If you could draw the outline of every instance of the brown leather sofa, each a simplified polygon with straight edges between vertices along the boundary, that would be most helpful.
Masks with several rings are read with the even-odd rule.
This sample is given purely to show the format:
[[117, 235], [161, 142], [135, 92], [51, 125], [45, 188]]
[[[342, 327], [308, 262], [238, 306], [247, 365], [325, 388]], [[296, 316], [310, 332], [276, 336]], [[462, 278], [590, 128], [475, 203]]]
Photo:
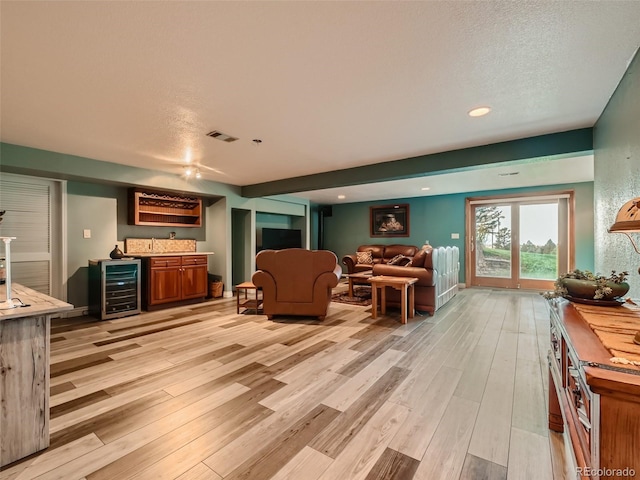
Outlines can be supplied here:
[[347, 267], [347, 274], [365, 272], [372, 269], [374, 265], [387, 263], [393, 258], [398, 255], [402, 255], [408, 257], [413, 257], [419, 251], [418, 247], [410, 245], [393, 244], [391, 245], [362, 245], [357, 248], [357, 252], [362, 252], [371, 251], [373, 259], [373, 264], [366, 264], [358, 263], [356, 254], [345, 255], [342, 259], [342, 263]]
[[318, 250], [314, 251], [296, 248], [279, 250], [263, 250], [256, 255], [256, 266], [257, 270], [252, 277], [252, 282], [263, 290], [263, 312], [270, 319], [277, 315], [294, 316], [317, 316], [321, 321], [326, 316], [332, 295], [332, 288], [337, 285], [342, 273], [341, 268], [334, 253], [326, 250]]

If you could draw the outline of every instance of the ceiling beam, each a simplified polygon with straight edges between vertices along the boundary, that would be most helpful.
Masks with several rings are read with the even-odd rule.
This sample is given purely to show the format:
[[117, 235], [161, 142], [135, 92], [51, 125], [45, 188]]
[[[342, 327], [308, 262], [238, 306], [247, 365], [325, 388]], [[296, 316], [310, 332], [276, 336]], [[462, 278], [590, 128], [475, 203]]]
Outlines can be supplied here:
[[467, 148], [345, 169], [284, 179], [245, 186], [241, 187], [241, 196], [250, 198], [309, 191], [386, 181], [406, 179], [468, 169], [486, 165], [545, 157], [551, 157], [572, 154], [585, 154], [593, 151], [593, 128], [586, 128]]

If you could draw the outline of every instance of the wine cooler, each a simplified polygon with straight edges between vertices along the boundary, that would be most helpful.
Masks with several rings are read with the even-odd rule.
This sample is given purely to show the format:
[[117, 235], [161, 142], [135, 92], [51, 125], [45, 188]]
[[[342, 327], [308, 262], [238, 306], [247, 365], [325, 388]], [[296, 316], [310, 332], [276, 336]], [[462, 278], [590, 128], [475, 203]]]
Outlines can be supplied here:
[[89, 314], [99, 319], [104, 320], [138, 314], [141, 312], [141, 263], [139, 259], [116, 260], [89, 260]]

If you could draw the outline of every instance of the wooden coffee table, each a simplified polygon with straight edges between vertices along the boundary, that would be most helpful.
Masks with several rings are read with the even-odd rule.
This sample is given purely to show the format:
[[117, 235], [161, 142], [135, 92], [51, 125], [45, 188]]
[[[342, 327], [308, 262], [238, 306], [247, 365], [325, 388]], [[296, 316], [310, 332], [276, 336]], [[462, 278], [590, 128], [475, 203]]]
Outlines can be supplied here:
[[384, 316], [386, 312], [386, 297], [385, 290], [387, 286], [401, 291], [401, 323], [407, 324], [407, 307], [408, 309], [408, 318], [414, 318], [414, 285], [418, 280], [418, 278], [410, 277], [401, 277], [383, 276], [373, 276], [368, 279], [372, 286], [372, 318], [377, 318], [377, 309], [378, 297], [377, 292], [380, 287], [381, 293], [380, 297], [381, 303], [381, 312]]
[[359, 280], [358, 284], [363, 284], [369, 280], [372, 276], [372, 271], [370, 270], [368, 271], [351, 274], [346, 275], [348, 279], [348, 295], [353, 298], [354, 280]]

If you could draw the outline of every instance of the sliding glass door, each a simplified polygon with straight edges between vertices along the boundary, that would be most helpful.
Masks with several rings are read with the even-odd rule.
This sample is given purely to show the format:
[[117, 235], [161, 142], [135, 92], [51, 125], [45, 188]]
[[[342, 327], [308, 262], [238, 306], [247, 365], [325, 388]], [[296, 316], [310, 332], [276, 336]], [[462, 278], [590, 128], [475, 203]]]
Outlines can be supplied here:
[[500, 199], [469, 199], [468, 204], [468, 213], [470, 228], [469, 244], [467, 249], [470, 266], [470, 285], [510, 288], [550, 289], [560, 272], [569, 271], [570, 245], [569, 210], [570, 194], [541, 197], [519, 197]]

